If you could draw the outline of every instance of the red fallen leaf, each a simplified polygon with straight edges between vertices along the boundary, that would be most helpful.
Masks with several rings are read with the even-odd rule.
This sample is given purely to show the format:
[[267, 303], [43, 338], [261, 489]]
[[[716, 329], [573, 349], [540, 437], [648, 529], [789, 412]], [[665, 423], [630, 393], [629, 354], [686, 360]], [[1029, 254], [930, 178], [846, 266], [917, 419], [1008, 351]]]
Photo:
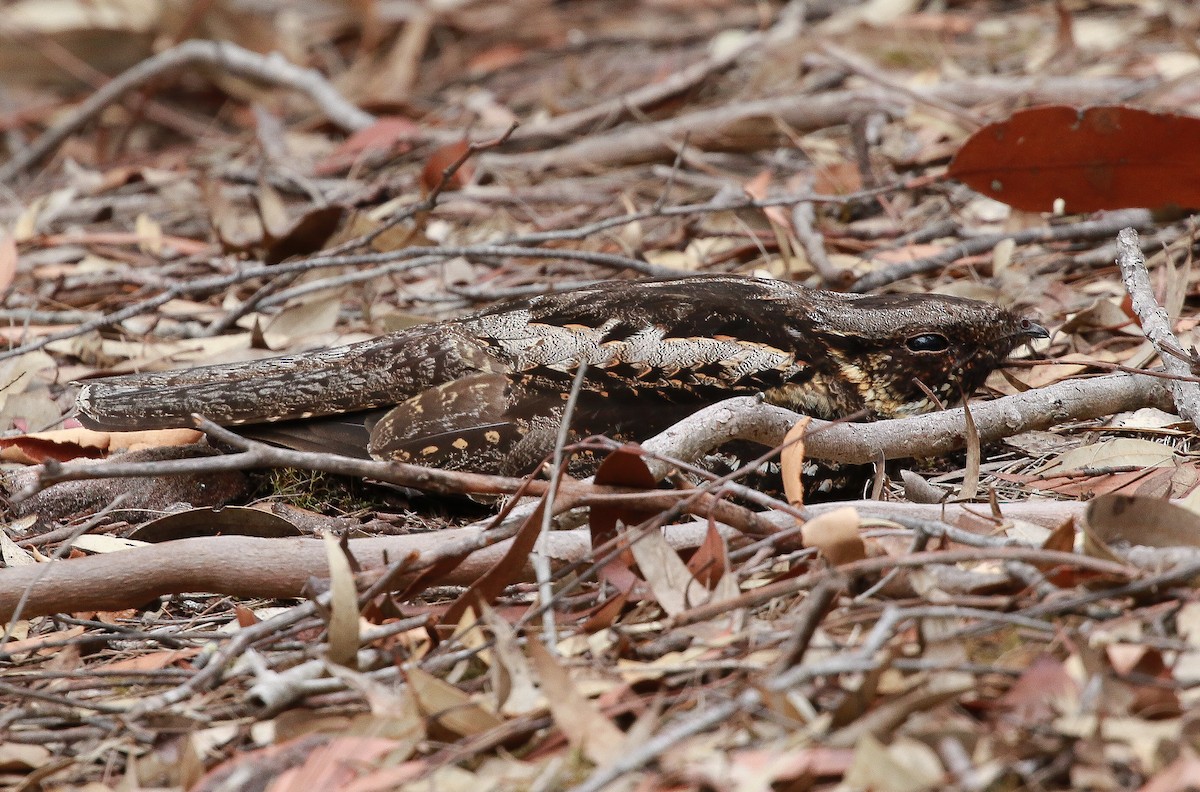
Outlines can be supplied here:
[[420, 131], [420, 126], [408, 119], [400, 116], [384, 116], [379, 118], [371, 125], [352, 134], [337, 148], [315, 166], [315, 174], [323, 176], [333, 174], [350, 167], [356, 162], [368, 156], [382, 154], [388, 155], [404, 153], [412, 149], [412, 140]]
[[40, 464], [49, 460], [64, 462], [82, 458], [96, 459], [104, 457], [106, 453], [104, 449], [69, 441], [61, 442], [27, 435], [0, 440], [0, 448], [13, 449], [20, 454], [21, 461], [28, 460], [27, 464]]
[[687, 567], [695, 579], [711, 591], [720, 580], [728, 566], [727, 548], [724, 540], [716, 529], [715, 525], [710, 521], [704, 542], [699, 546], [687, 563]]
[[524, 60], [527, 54], [526, 49], [510, 43], [504, 43], [486, 49], [469, 58], [467, 62], [467, 70], [474, 75], [480, 75], [487, 74], [518, 63]]
[[455, 600], [442, 617], [441, 625], [453, 625], [458, 623], [468, 607], [475, 606], [478, 610], [477, 602], [482, 601], [491, 605], [503, 590], [516, 579], [528, 561], [540, 532], [547, 504], [544, 497], [536, 509], [518, 530], [504, 556], [498, 561]]
[[1124, 208], [1200, 208], [1200, 118], [1166, 113], [1157, 113], [1116, 105], [1083, 109], [1067, 106], [1042, 106], [1019, 111], [1006, 120], [988, 125], [974, 133], [958, 152], [946, 173], [982, 193], [1023, 211], [1052, 211], [1056, 200], [1062, 199], [1066, 212], [1077, 213]]
[[[443, 177], [444, 171], [463, 156], [469, 149], [469, 141], [464, 140], [439, 147], [431, 153], [422, 171], [420, 181], [423, 191], [428, 194], [439, 184]], [[445, 190], [459, 190], [468, 183], [473, 175], [474, 169], [469, 162], [464, 162], [447, 181]]]
[[[654, 489], [657, 482], [639, 454], [633, 450], [618, 449], [608, 455], [597, 469], [594, 479], [595, 484], [600, 485], [648, 489]], [[625, 505], [596, 504], [591, 508], [589, 519], [593, 550], [616, 537], [616, 524], [618, 520], [626, 525], [638, 525], [658, 512]]]
[[1019, 724], [1030, 724], [1045, 723], [1056, 715], [1055, 700], [1079, 694], [1077, 685], [1060, 661], [1047, 654], [1041, 654], [1032, 661], [1013, 685], [995, 704], [996, 709], [1012, 722]]
[[[597, 485], [619, 486], [654, 490], [657, 481], [638, 452], [638, 448], [632, 444], [608, 454], [597, 469], [594, 480]], [[638, 525], [658, 513], [654, 510], [641, 509], [631, 505], [596, 504], [589, 510], [589, 526], [593, 551], [617, 537], [617, 521], [625, 525]], [[632, 570], [634, 560], [627, 544], [623, 543], [621, 552], [605, 565], [600, 571], [600, 577], [624, 594], [630, 594], [640, 580]]]

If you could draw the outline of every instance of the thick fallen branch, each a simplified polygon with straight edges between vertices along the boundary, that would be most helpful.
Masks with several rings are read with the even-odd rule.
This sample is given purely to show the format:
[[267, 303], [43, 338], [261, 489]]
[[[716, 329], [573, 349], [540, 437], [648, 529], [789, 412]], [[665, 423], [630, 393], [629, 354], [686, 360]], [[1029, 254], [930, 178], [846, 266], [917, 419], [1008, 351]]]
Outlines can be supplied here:
[[[0, 570], [0, 622], [10, 619], [23, 591], [31, 589], [21, 617], [88, 609], [115, 610], [143, 605], [161, 595], [200, 591], [240, 597], [300, 597], [308, 579], [328, 577], [327, 553], [321, 539], [222, 536], [182, 539], [118, 552]], [[504, 556], [511, 539], [485, 545], [498, 534], [476, 526], [424, 534], [351, 539], [348, 546], [364, 569], [379, 569], [407, 555], [415, 555], [411, 568], [417, 572], [439, 558], [473, 550], [440, 583], [448, 585], [469, 585]], [[941, 521], [978, 531], [995, 528], [984, 506], [969, 504], [927, 505], [863, 501], [832, 506], [853, 505], [862, 515], [887, 519]], [[1053, 528], [1069, 517], [1082, 520], [1087, 503], [1070, 501], [1038, 501], [1003, 505], [1004, 517]], [[588, 559], [592, 552], [590, 531], [585, 528], [550, 533], [548, 551], [556, 568]], [[696, 547], [704, 540], [707, 523], [697, 522], [666, 527], [665, 537], [677, 549]], [[795, 524], [791, 515], [767, 512], [763, 517], [782, 528]], [[533, 568], [527, 564], [513, 583], [533, 580]]]
[[[781, 128], [804, 131], [843, 124], [871, 110], [897, 116], [905, 115], [914, 101], [907, 93], [872, 86], [864, 89], [837, 91], [801, 96], [790, 94], [697, 110], [660, 121], [626, 125], [604, 133], [591, 135], [552, 149], [518, 154], [492, 154], [480, 159], [482, 169], [508, 169], [524, 171], [560, 170], [591, 170], [601, 166], [673, 158], [676, 147], [687, 134], [691, 145], [702, 150], [736, 147], [756, 148], [784, 137]], [[1154, 86], [1157, 82], [1122, 79], [1081, 80], [1077, 79], [999, 79], [979, 78], [933, 87], [923, 92], [925, 101], [970, 105], [1016, 98], [1037, 102], [1112, 100], [1114, 96], [1133, 96]]]
[[[973, 403], [971, 409], [982, 443], [991, 442], [1026, 431], [1045, 429], [1058, 423], [1091, 419], [1150, 406], [1172, 409], [1170, 393], [1164, 380], [1147, 375], [1123, 374], [1067, 381], [987, 402]], [[871, 423], [836, 423], [812, 420], [806, 440], [806, 457], [840, 463], [865, 464], [884, 459], [937, 456], [963, 448], [965, 440], [965, 421], [962, 407], [925, 415]], [[761, 404], [749, 396], [724, 401], [700, 411], [645, 443], [643, 447], [657, 454], [682, 459], [696, 459], [718, 445], [733, 439], [752, 440], [770, 446], [779, 445], [797, 417], [789, 411]]]
[[[323, 540], [302, 538], [278, 539], [225, 536], [182, 539], [118, 552], [0, 570], [0, 622], [9, 620], [24, 589], [31, 589], [22, 617], [95, 609], [107, 610], [141, 606], [161, 595], [203, 591], [242, 597], [299, 598], [310, 577], [325, 578], [330, 574]], [[350, 540], [351, 551], [364, 569], [375, 569], [414, 553], [413, 570], [421, 571], [438, 558], [479, 547], [439, 581], [446, 585], [470, 585], [502, 557], [511, 539], [479, 548], [488, 538], [485, 531], [472, 527], [423, 534]], [[554, 532], [549, 536], [548, 553], [558, 565], [585, 559], [591, 552], [591, 536], [587, 529]], [[698, 546], [704, 540], [704, 527], [697, 524], [666, 531], [667, 539], [678, 548]], [[527, 563], [520, 580], [533, 580], [533, 570]]]

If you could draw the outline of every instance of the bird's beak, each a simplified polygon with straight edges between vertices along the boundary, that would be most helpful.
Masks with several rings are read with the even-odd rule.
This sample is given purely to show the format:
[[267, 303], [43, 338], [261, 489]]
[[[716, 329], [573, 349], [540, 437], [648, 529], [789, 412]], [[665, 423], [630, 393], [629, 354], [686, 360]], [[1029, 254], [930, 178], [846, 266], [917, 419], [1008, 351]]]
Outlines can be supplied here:
[[1049, 338], [1051, 333], [1042, 325], [1024, 318], [1021, 322], [1021, 333], [1031, 339], [1036, 338]]

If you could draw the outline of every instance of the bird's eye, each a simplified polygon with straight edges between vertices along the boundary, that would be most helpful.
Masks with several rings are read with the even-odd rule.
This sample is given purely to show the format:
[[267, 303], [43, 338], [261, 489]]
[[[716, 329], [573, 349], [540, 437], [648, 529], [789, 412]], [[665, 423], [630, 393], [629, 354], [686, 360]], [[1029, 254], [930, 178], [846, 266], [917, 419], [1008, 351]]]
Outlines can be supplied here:
[[943, 335], [935, 333], [925, 333], [909, 337], [906, 341], [906, 345], [908, 349], [914, 352], [927, 352], [934, 353], [944, 351], [949, 348], [950, 344], [947, 338]]

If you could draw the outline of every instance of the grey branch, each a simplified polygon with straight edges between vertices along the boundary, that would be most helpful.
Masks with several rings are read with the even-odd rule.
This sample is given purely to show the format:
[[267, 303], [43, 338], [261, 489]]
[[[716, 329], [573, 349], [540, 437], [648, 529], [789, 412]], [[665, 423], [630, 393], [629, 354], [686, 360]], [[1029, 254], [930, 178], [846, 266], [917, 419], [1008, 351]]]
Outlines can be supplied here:
[[[1132, 308], [1139, 318], [1143, 331], [1158, 353], [1167, 372], [1178, 377], [1193, 378], [1190, 359], [1173, 332], [1167, 311], [1159, 305], [1155, 298], [1136, 230], [1125, 227], [1117, 236], [1117, 263], [1121, 271], [1125, 288], [1131, 298]], [[1200, 425], [1200, 387], [1194, 382], [1176, 378], [1170, 385], [1178, 413], [1196, 426]]]
[[60, 122], [47, 130], [28, 147], [18, 152], [0, 168], [0, 182], [7, 182], [56, 150], [63, 142], [127, 93], [162, 75], [174, 73], [193, 65], [209, 65], [245, 78], [285, 86], [304, 93], [313, 101], [330, 122], [348, 131], [362, 129], [374, 122], [375, 117], [349, 102], [317, 71], [300, 67], [286, 60], [281, 54], [262, 55], [227, 42], [189, 40], [135, 65], [100, 88]]

